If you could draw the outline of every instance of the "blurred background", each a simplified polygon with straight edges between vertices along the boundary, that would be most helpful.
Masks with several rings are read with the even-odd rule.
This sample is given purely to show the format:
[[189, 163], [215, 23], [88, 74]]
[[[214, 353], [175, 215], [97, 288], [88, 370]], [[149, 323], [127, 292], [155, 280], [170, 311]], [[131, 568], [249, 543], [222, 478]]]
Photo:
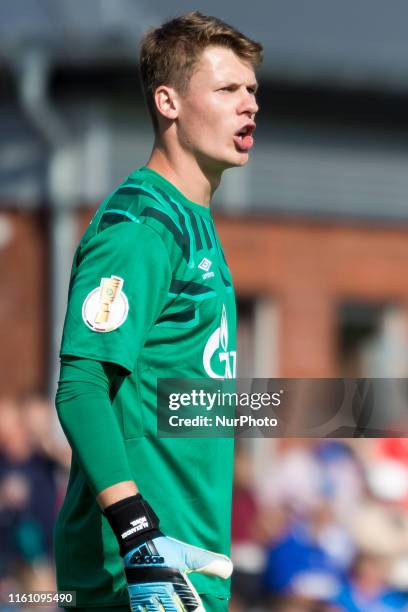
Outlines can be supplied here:
[[[408, 367], [408, 40], [406, 33], [408, 6], [405, 0], [313, 0], [272, 0], [238, 4], [230, 0], [167, 3], [162, 0], [0, 0], [0, 270], [3, 286], [0, 302], [0, 601], [9, 592], [53, 589], [52, 526], [66, 486], [70, 452], [55, 420], [53, 400], [58, 372], [58, 355], [72, 254], [96, 207], [114, 186], [149, 157], [153, 137], [137, 76], [137, 43], [143, 31], [169, 17], [194, 9], [221, 17], [265, 45], [265, 61], [260, 71], [259, 114], [255, 148], [246, 168], [226, 172], [214, 203], [216, 221], [236, 284], [239, 313], [239, 376], [253, 377], [407, 377]], [[249, 612], [343, 611], [374, 612], [408, 609], [408, 443], [406, 439], [372, 440], [250, 440], [237, 444], [233, 523], [233, 557], [235, 564], [231, 610]]]

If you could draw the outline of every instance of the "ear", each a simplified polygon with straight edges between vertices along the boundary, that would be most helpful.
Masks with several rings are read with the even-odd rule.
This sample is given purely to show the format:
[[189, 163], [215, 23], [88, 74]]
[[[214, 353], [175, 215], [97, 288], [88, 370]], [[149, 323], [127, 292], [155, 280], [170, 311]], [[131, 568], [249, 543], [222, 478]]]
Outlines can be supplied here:
[[172, 87], [161, 85], [156, 89], [154, 97], [156, 106], [158, 113], [169, 120], [173, 120], [177, 118], [179, 113], [179, 101], [177, 92]]

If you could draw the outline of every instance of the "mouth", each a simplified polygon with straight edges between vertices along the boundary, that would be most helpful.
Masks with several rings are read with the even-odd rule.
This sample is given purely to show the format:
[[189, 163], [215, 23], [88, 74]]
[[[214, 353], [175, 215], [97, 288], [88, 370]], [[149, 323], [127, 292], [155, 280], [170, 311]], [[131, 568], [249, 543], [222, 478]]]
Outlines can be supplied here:
[[256, 127], [255, 123], [251, 122], [246, 124], [239, 130], [235, 133], [234, 138], [234, 142], [237, 148], [241, 152], [248, 152], [252, 148], [254, 143], [254, 139], [252, 135]]

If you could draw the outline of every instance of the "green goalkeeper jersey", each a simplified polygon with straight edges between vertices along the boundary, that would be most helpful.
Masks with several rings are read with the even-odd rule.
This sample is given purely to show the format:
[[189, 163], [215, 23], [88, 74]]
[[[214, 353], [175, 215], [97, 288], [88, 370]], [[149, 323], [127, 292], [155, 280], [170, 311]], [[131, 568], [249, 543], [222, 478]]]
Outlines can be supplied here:
[[[229, 555], [233, 451], [233, 440], [229, 438], [157, 438], [157, 378], [234, 378], [236, 368], [236, 322], [235, 301], [231, 277], [209, 209], [186, 199], [174, 186], [157, 173], [145, 167], [134, 172], [101, 205], [82, 239], [74, 259], [60, 356], [73, 356], [118, 364], [120, 372], [111, 394], [112, 406], [122, 431], [132, 475], [139, 489], [159, 515], [163, 532], [191, 544]], [[55, 542], [58, 589], [77, 591], [77, 606], [103, 606], [128, 604], [128, 597], [117, 542], [95, 499], [95, 493], [86, 479], [73, 449], [73, 457], [67, 494], [56, 525]], [[199, 592], [227, 598], [230, 584], [216, 578], [192, 574], [191, 579]], [[91, 438], [83, 439], [83, 445], [96, 444]]]

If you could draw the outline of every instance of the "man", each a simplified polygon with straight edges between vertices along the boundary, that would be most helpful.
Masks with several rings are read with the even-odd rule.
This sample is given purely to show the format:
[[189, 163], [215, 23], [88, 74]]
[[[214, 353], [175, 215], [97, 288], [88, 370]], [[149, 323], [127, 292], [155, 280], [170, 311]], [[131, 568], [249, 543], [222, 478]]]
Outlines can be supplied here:
[[195, 12], [170, 21], [145, 36], [141, 44], [140, 68], [143, 87], [155, 130], [154, 148], [147, 165], [131, 174], [100, 206], [81, 242], [74, 259], [61, 352], [61, 372], [57, 400], [58, 414], [74, 453], [66, 498], [56, 528], [56, 559], [59, 590], [76, 590], [78, 609], [123, 611], [131, 609], [137, 611], [226, 610], [232, 565], [228, 558], [229, 544], [233, 446], [231, 439], [158, 439], [156, 432], [156, 383], [158, 378], [235, 377], [235, 304], [231, 278], [208, 206], [225, 168], [245, 165], [253, 141], [256, 81], [253, 67], [261, 62], [262, 47], [218, 19]]

